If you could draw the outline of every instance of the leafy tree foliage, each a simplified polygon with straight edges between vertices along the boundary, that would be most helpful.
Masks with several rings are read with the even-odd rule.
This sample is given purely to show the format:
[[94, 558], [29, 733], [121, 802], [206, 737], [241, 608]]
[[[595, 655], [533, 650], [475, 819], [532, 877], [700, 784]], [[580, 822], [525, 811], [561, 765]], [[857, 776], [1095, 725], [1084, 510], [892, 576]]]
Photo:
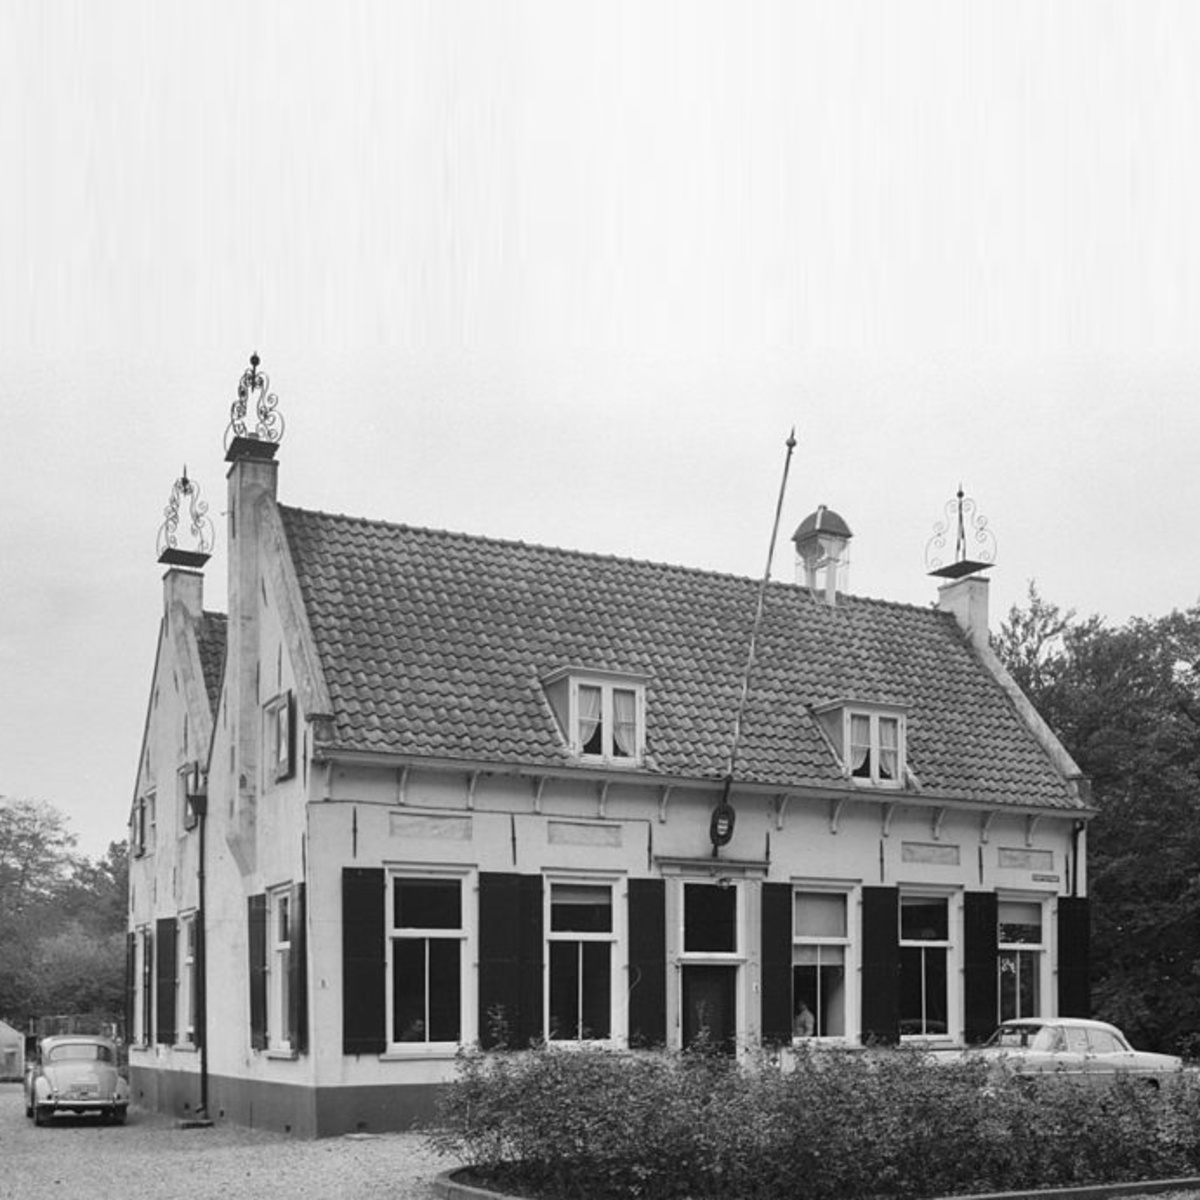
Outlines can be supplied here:
[[62, 813], [46, 802], [0, 797], [0, 1016], [20, 1029], [34, 1016], [102, 1011], [120, 1011], [123, 1005], [126, 893], [128, 876], [125, 843], [111, 843], [105, 857], [94, 861], [74, 853], [75, 840]]
[[1099, 812], [1089, 829], [1089, 889], [1093, 904], [1093, 998], [1098, 1014], [1119, 1023], [1142, 1045], [1167, 1049], [1200, 1050], [1200, 729], [1200, 606], [1152, 620], [1136, 618], [1115, 630], [1096, 617], [1081, 622], [1044, 600], [1031, 583], [1025, 609], [1012, 608], [994, 644], [998, 654], [1092, 782], [1093, 803]]

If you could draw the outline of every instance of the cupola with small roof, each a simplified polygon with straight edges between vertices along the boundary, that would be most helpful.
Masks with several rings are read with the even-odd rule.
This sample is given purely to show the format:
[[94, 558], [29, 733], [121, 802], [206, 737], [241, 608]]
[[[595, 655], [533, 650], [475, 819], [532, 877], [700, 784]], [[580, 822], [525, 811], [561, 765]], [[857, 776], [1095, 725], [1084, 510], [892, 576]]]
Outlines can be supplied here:
[[847, 523], [838, 513], [823, 504], [801, 521], [792, 538], [796, 548], [796, 579], [816, 592], [820, 570], [825, 570], [824, 597], [827, 603], [835, 605], [838, 588], [838, 572], [843, 563], [849, 542], [853, 535]]

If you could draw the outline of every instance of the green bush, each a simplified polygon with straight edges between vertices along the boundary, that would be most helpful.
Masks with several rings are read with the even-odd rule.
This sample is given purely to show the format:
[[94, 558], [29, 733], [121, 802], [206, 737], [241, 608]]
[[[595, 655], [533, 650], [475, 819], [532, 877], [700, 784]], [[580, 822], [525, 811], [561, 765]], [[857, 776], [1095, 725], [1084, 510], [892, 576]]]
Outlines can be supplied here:
[[434, 1148], [467, 1164], [476, 1180], [506, 1190], [563, 1200], [859, 1200], [865, 1197], [908, 1198], [1180, 1176], [1200, 1172], [1200, 1081], [1189, 1076], [1158, 1091], [1138, 1080], [1091, 1088], [1074, 1081], [996, 1075], [979, 1062], [936, 1062], [917, 1052], [801, 1051], [793, 1069], [765, 1056], [746, 1065], [712, 1052], [639, 1053], [541, 1048], [518, 1052], [464, 1053], [429, 1138]]

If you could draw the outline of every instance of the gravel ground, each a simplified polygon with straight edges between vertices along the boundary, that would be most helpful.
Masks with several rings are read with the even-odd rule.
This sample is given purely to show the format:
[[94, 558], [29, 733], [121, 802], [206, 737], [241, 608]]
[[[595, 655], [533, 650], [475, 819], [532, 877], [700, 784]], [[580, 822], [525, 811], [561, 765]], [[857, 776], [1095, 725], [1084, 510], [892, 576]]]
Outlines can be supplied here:
[[21, 1084], [5, 1083], [0, 1084], [0, 1200], [218, 1200], [339, 1200], [344, 1197], [360, 1200], [435, 1200], [430, 1180], [452, 1164], [435, 1156], [415, 1133], [299, 1141], [280, 1134], [220, 1125], [209, 1128], [182, 1129], [170, 1118], [133, 1109], [125, 1127], [100, 1125], [94, 1118], [61, 1118], [41, 1129], [25, 1118]]

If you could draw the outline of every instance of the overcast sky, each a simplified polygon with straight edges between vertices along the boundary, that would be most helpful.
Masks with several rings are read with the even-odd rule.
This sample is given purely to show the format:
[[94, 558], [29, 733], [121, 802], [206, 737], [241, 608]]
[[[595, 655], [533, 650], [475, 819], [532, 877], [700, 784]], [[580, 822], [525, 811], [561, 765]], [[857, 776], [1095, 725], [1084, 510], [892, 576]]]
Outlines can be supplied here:
[[306, 507], [759, 576], [763, 568], [789, 428], [798, 431], [774, 576], [792, 578], [791, 530], [820, 502], [840, 511], [853, 529], [851, 591], [925, 605], [936, 595], [923, 563], [926, 543], [960, 481], [997, 534], [993, 628], [1034, 578], [1047, 599], [1116, 624], [1198, 602], [1200, 490], [1200, 5], [1147, 0], [594, 3], [512, 1], [209, 3], [0, 0], [0, 796], [42, 798], [65, 810], [86, 854], [125, 836], [162, 606], [155, 533], [183, 464], [212, 504], [219, 544], [206, 573], [206, 606], [225, 610], [223, 435], [240, 372], [257, 349], [288, 424], [280, 455], [280, 498]]

